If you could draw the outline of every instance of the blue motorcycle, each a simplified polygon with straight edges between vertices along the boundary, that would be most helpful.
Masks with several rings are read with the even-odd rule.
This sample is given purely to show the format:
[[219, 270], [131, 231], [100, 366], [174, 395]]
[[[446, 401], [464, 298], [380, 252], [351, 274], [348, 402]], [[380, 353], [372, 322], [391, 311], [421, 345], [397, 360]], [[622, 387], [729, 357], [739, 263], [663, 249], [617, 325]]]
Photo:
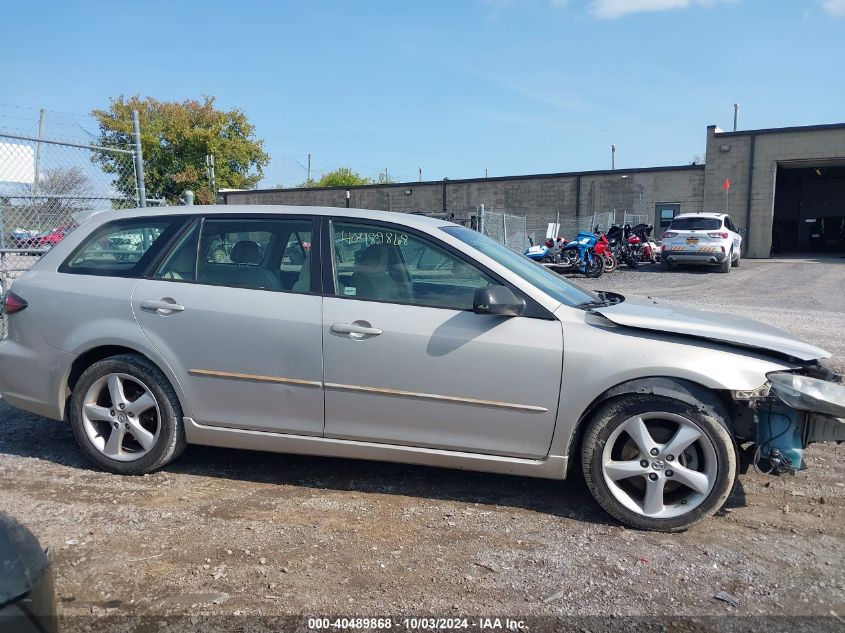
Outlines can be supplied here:
[[598, 278], [603, 274], [605, 267], [604, 257], [599, 250], [603, 251], [606, 247], [606, 242], [597, 246], [599, 239], [595, 234], [588, 232], [579, 232], [574, 240], [566, 243], [559, 256], [561, 268], [579, 271], [589, 278]]
[[552, 250], [544, 244], [532, 245], [524, 251], [524, 255], [528, 258], [538, 262], [547, 262], [545, 263], [553, 262]]

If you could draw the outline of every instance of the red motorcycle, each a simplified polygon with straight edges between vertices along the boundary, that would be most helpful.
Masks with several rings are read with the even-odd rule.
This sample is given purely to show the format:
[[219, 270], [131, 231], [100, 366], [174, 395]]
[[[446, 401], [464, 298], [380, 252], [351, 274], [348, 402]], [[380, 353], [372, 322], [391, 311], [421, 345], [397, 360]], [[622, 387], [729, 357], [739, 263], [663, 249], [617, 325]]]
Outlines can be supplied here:
[[656, 263], [659, 257], [656, 245], [649, 236], [654, 228], [650, 225], [640, 224], [630, 229], [628, 240], [629, 244], [637, 256], [637, 260], [652, 263]]
[[617, 261], [609, 247], [610, 245], [609, 241], [604, 233], [597, 232], [598, 238], [594, 247], [594, 252], [604, 260], [604, 272], [606, 273], [613, 272], [617, 267]]

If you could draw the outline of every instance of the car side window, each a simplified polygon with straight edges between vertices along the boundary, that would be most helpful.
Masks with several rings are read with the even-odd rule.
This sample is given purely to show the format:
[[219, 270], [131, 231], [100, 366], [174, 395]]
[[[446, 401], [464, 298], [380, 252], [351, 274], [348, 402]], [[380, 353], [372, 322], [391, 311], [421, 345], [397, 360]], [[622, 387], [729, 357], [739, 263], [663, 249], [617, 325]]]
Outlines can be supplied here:
[[207, 218], [192, 227], [175, 245], [154, 274], [155, 278], [190, 281], [202, 284], [254, 289], [309, 293], [311, 289], [310, 240], [313, 220], [296, 218]]
[[187, 232], [177, 243], [171, 251], [164, 259], [154, 274], [153, 278], [189, 281], [194, 281], [196, 276], [197, 241], [199, 234], [199, 222], [195, 222]]
[[106, 223], [90, 235], [59, 268], [60, 272], [133, 277], [142, 275], [150, 259], [161, 244], [165, 244], [184, 222], [184, 217], [172, 216], [168, 217], [134, 218]]
[[332, 222], [334, 276], [337, 296], [460, 310], [472, 310], [475, 289], [497, 283], [493, 279], [474, 266], [433, 241], [399, 229], [382, 225]]
[[727, 229], [733, 232], [737, 232], [732, 221], [730, 217], [726, 215], [725, 220], [725, 225]]

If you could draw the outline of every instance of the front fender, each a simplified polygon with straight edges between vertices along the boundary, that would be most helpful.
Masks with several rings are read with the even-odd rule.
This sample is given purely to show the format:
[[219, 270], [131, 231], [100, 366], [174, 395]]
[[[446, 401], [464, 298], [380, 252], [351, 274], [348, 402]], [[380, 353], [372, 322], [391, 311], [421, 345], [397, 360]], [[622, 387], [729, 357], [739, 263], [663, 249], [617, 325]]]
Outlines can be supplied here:
[[573, 308], [561, 307], [555, 314], [562, 322], [564, 334], [564, 365], [559, 414], [551, 449], [552, 455], [567, 455], [580, 425], [597, 405], [608, 398], [625, 393], [650, 392], [702, 406], [727, 418], [727, 408], [717, 393], [735, 390], [754, 390], [766, 383], [768, 373], [796, 367], [753, 351], [709, 341], [665, 333], [640, 330], [609, 324], [604, 319]]

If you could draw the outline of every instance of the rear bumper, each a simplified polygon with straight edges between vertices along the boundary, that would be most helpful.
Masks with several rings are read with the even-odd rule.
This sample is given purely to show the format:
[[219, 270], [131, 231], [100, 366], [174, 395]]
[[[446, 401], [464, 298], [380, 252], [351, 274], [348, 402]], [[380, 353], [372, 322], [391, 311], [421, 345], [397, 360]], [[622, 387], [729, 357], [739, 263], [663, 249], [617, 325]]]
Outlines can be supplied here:
[[0, 394], [7, 403], [15, 407], [52, 419], [61, 420], [64, 415], [64, 401], [67, 393], [66, 380], [75, 355], [50, 347], [38, 336], [39, 344], [34, 348], [10, 339], [0, 342]]
[[715, 264], [724, 262], [728, 257], [727, 253], [719, 251], [674, 251], [667, 249], [661, 252], [661, 257], [670, 262], [705, 264]]

